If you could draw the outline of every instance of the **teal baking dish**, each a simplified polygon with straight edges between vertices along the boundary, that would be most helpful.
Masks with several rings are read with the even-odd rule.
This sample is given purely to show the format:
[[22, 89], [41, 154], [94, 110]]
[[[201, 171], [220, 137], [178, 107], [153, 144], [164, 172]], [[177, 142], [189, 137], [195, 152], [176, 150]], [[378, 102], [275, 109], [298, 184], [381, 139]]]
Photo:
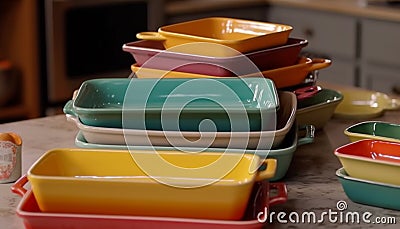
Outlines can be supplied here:
[[[272, 149], [262, 150], [252, 150], [216, 148], [179, 147], [178, 150], [192, 152], [201, 152], [205, 151], [210, 152], [220, 152], [243, 153], [255, 154], [263, 158], [272, 158], [277, 160], [277, 166], [275, 174], [269, 181], [274, 181], [281, 180], [286, 174], [291, 164], [294, 153], [298, 146], [311, 143], [314, 141], [314, 127], [310, 125], [306, 127], [306, 134], [304, 137], [298, 138], [297, 124], [295, 122], [292, 126], [280, 145]], [[75, 139], [75, 146], [82, 148], [107, 149], [122, 150], [128, 149], [128, 146], [124, 145], [100, 144], [92, 143], [87, 142], [80, 130]], [[129, 146], [129, 149], [148, 150], [154, 149], [160, 151], [164, 150], [168, 151], [173, 150], [177, 150], [175, 147], [167, 146]]]
[[350, 177], [346, 172], [344, 168], [341, 168], [336, 171], [336, 175], [341, 183], [343, 187], [344, 191], [350, 200], [357, 203], [373, 206], [391, 209], [400, 210], [400, 186], [382, 183], [371, 181]]
[[91, 126], [136, 129], [175, 131], [253, 131], [270, 130], [275, 127], [276, 117], [275, 113], [279, 107], [279, 98], [273, 81], [263, 78], [238, 78], [201, 79], [173, 79], [169, 78], [155, 79], [122, 78], [102, 79], [94, 79], [83, 82], [77, 93], [76, 97], [64, 106], [64, 113], [78, 117], [83, 124]]
[[312, 125], [318, 130], [322, 129], [325, 125], [332, 117], [336, 108], [341, 102], [343, 100], [343, 96], [340, 92], [326, 88], [322, 88], [320, 91], [313, 96], [298, 101], [297, 105], [296, 118], [299, 125]]

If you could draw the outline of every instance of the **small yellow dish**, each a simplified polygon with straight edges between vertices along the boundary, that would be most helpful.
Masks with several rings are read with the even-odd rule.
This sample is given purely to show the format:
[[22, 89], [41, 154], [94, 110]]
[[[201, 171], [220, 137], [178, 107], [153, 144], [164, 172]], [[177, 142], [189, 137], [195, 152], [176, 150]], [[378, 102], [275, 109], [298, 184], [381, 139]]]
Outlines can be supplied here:
[[382, 115], [387, 110], [395, 110], [400, 109], [400, 99], [395, 99], [390, 97], [386, 94], [379, 92], [361, 89], [350, 89], [346, 88], [344, 89], [339, 89], [339, 91], [344, 97], [342, 102], [336, 108], [334, 113], [334, 117], [340, 118], [355, 119], [368, 119], [378, 117]]
[[[261, 49], [282, 45], [286, 43], [293, 28], [292, 26], [258, 21], [219, 17], [209, 17], [200, 19], [173, 24], [160, 27], [157, 32], [141, 32], [136, 35], [137, 39], [162, 41], [166, 49], [183, 45], [179, 48], [179, 52], [210, 56], [216, 56], [220, 57], [237, 55], [237, 52], [244, 53]], [[191, 45], [192, 42], [197, 42]]]
[[[179, 217], [211, 219], [241, 219], [246, 209], [251, 192], [255, 182], [270, 179], [276, 174], [276, 159], [263, 159], [253, 154], [245, 154], [205, 152], [198, 153], [192, 152], [142, 150], [61, 149], [54, 149], [45, 153], [28, 171], [27, 176], [40, 209], [44, 212], [50, 212], [133, 215], [148, 216]], [[265, 166], [266, 170], [258, 170], [259, 166]]]

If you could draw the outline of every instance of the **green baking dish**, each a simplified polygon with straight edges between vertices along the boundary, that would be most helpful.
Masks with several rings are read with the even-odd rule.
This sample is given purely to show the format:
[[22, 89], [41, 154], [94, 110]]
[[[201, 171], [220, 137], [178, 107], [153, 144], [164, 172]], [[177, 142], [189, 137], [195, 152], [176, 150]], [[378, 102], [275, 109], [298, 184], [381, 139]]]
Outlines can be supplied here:
[[94, 79], [83, 82], [75, 98], [67, 103], [64, 107], [64, 113], [78, 117], [83, 124], [91, 126], [136, 129], [175, 131], [253, 131], [270, 130], [275, 127], [276, 112], [279, 107], [279, 98], [273, 81], [263, 78], [248, 78], [244, 79], [236, 78], [202, 79], [146, 79], [128, 78]]
[[299, 126], [304, 125], [313, 125], [317, 130], [322, 129], [325, 125], [332, 117], [336, 108], [343, 99], [342, 94], [337, 91], [329, 89], [323, 88], [318, 93], [311, 97], [303, 99], [298, 101], [296, 114], [296, 118], [298, 122]]
[[[272, 158], [277, 160], [277, 166], [276, 171], [274, 177], [269, 180], [272, 181], [276, 181], [282, 179], [286, 174], [290, 166], [294, 152], [296, 151], [297, 147], [304, 144], [308, 144], [313, 142], [314, 138], [314, 127], [310, 125], [306, 127], [306, 134], [303, 138], [298, 138], [297, 124], [295, 122], [279, 146], [269, 150], [245, 150], [245, 153], [251, 154], [255, 154], [263, 158]], [[83, 135], [81, 131], [79, 131], [75, 139], [75, 145], [81, 148], [107, 149], [120, 150], [126, 150], [128, 146], [124, 145], [99, 144], [87, 142]], [[220, 152], [243, 153], [243, 149], [208, 148], [183, 147], [179, 147], [178, 150], [191, 152]], [[160, 151], [164, 150], [167, 151], [173, 150], [177, 150], [175, 147], [167, 146], [130, 146], [129, 145], [129, 149], [147, 150], [154, 149]]]
[[341, 183], [343, 187], [344, 191], [350, 200], [357, 203], [373, 206], [391, 209], [400, 210], [400, 186], [394, 185], [371, 181], [350, 177], [346, 172], [344, 168], [341, 168], [336, 171], [336, 175]]
[[400, 143], [400, 125], [398, 124], [381, 121], [363, 121], [365, 122], [360, 122], [353, 125], [349, 127], [344, 130], [344, 134], [348, 137], [351, 142], [353, 142], [364, 139], [369, 139], [380, 140], [385, 141], [396, 142]]

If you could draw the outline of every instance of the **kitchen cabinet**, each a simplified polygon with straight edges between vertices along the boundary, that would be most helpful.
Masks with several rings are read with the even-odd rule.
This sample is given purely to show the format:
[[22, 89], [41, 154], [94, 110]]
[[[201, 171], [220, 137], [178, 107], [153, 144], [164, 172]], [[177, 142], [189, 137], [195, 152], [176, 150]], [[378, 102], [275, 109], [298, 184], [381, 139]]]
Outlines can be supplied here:
[[358, 67], [357, 60], [357, 39], [358, 23], [355, 17], [338, 14], [334, 13], [315, 10], [292, 7], [287, 7], [275, 5], [269, 5], [266, 11], [266, 19], [271, 22], [287, 24], [293, 26], [292, 37], [306, 38], [310, 44], [302, 50], [304, 55], [316, 56], [331, 59], [333, 64], [328, 68], [321, 70], [320, 79], [329, 82], [356, 86], [356, 75]]
[[247, 19], [250, 20], [265, 21], [265, 10], [266, 6], [260, 4], [256, 2], [256, 3], [249, 2], [249, 3], [240, 6], [227, 6], [229, 5], [220, 6], [223, 8], [218, 8], [211, 9], [207, 8], [203, 10], [196, 10], [196, 12], [191, 11], [175, 12], [174, 8], [177, 8], [170, 4], [170, 7], [167, 6], [166, 13], [166, 24], [171, 24], [185, 21], [198, 19], [200, 18], [217, 16], [222, 17], [227, 17]]
[[0, 120], [13, 120], [25, 118], [32, 118], [39, 117], [41, 112], [40, 105], [40, 88], [38, 54], [38, 41], [37, 36], [38, 32], [37, 23], [37, 5], [36, 1], [28, 0], [16, 0], [14, 1], [0, 1], [0, 56], [5, 59], [9, 60], [17, 67], [20, 72], [20, 80], [17, 93], [19, 98], [12, 101], [10, 105], [0, 107]]
[[396, 23], [389, 21], [367, 19], [361, 20], [361, 63], [362, 67], [361, 76], [361, 86], [369, 89], [376, 90], [387, 93], [394, 93], [396, 88], [400, 87], [400, 23]]

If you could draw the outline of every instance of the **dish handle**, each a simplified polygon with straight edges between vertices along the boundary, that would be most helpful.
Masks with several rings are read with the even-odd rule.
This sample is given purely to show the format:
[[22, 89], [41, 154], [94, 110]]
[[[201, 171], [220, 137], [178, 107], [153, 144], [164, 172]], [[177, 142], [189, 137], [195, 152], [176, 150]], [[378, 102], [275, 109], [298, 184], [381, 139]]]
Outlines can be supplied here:
[[63, 109], [63, 112], [66, 114], [71, 115], [75, 117], [79, 117], [78, 116], [77, 112], [76, 114], [73, 108], [73, 100], [69, 100], [65, 105]]
[[161, 41], [165, 41], [166, 39], [166, 38], [157, 32], [139, 32], [141, 33], [137, 33], [136, 36], [139, 39], [146, 40]]
[[269, 158], [265, 158], [261, 166], [265, 166], [266, 169], [264, 170], [258, 170], [255, 179], [257, 181], [261, 181], [272, 178], [274, 176], [275, 176], [277, 165], [277, 160], [275, 159]]
[[305, 136], [298, 139], [298, 146], [300, 146], [306, 144], [313, 143], [314, 141], [316, 127], [312, 125], [306, 125], [304, 126], [299, 128], [299, 130], [303, 130], [304, 129], [306, 133], [305, 132]]
[[387, 110], [396, 110], [400, 109], [400, 99], [397, 99], [393, 98], [389, 100], [389, 103], [387, 107], [384, 108]]
[[16, 194], [20, 195], [21, 197], [24, 196], [27, 191], [28, 190], [24, 188], [24, 186], [28, 181], [28, 179], [26, 175], [22, 176], [11, 186], [11, 191]]
[[276, 190], [276, 192], [277, 194], [271, 197], [270, 195], [269, 200], [269, 204], [270, 206], [280, 204], [282, 204], [286, 202], [288, 198], [287, 189], [286, 185], [284, 183], [280, 182], [276, 183], [270, 183], [270, 190]]
[[310, 66], [308, 70], [310, 72], [321, 69], [326, 68], [332, 64], [332, 61], [330, 59], [318, 58], [312, 58], [312, 61]]

